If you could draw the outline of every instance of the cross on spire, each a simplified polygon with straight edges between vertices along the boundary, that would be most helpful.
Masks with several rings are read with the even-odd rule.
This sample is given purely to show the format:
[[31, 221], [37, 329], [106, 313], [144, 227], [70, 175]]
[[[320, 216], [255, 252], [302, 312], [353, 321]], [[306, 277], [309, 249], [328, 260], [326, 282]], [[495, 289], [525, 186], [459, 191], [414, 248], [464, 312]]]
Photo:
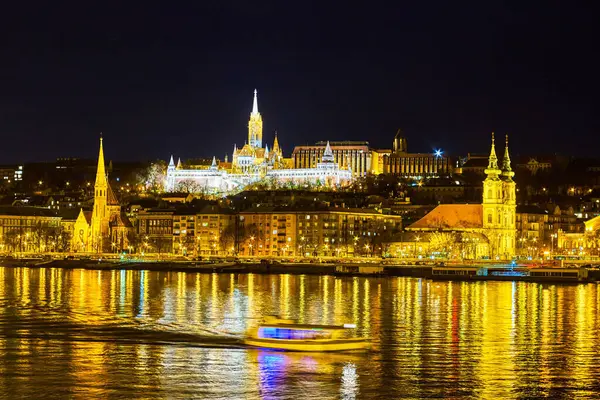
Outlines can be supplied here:
[[502, 166], [502, 175], [509, 179], [513, 176], [514, 176], [514, 172], [512, 170], [511, 166], [511, 162], [509, 153], [508, 140], [508, 135], [507, 133], [505, 140], [505, 149]]
[[100, 133], [100, 143], [98, 159], [96, 178], [95, 185], [97, 187], [106, 187], [107, 183], [107, 178], [105, 169], [105, 165], [103, 149], [103, 144], [102, 133]]
[[259, 113], [258, 110], [257, 94], [257, 90], [255, 88], [254, 93], [253, 106], [252, 110], [252, 114], [255, 115]]
[[498, 160], [495, 149], [495, 137], [493, 131], [492, 134], [492, 138], [491, 149], [489, 159], [488, 166], [485, 170], [485, 174], [492, 177], [493, 178], [498, 176], [501, 172], [501, 171], [498, 167]]

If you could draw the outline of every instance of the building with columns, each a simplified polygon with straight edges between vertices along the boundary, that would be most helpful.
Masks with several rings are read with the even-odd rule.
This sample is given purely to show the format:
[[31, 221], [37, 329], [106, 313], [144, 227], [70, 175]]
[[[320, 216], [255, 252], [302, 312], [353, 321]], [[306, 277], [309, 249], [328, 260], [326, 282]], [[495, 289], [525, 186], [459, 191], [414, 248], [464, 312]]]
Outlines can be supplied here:
[[307, 183], [318, 183], [327, 186], [335, 186], [339, 185], [344, 186], [352, 182], [352, 171], [348, 168], [342, 168], [336, 161], [331, 147], [328, 141], [320, 160], [315, 167], [311, 168], [274, 169], [267, 172], [267, 176], [272, 178], [280, 182], [293, 182], [298, 184]]
[[439, 205], [422, 218], [406, 228], [410, 231], [429, 233], [446, 233], [447, 238], [451, 238], [457, 243], [446, 245], [455, 249], [465, 248], [465, 243], [472, 241], [475, 249], [472, 253], [473, 258], [491, 258], [507, 260], [515, 256], [516, 252], [516, 185], [513, 179], [514, 173], [511, 167], [507, 136], [503, 160], [500, 167], [495, 148], [494, 134], [492, 134], [492, 143], [486, 171], [486, 178], [483, 183], [483, 196], [481, 204], [447, 204]]
[[408, 150], [407, 140], [400, 128], [394, 138], [392, 152], [383, 158], [383, 173], [402, 176], [408, 178], [421, 178], [447, 176], [452, 173], [452, 163], [451, 159], [439, 150], [431, 153], [409, 153]]
[[321, 141], [313, 145], [307, 145], [295, 146], [292, 155], [292, 162], [293, 168], [302, 169], [316, 168], [318, 163], [320, 162], [325, 152], [327, 146], [329, 143], [333, 156], [334, 162], [338, 164], [342, 169], [351, 169], [353, 176], [364, 176], [371, 172], [371, 153], [368, 142], [352, 141], [339, 141], [335, 142]]

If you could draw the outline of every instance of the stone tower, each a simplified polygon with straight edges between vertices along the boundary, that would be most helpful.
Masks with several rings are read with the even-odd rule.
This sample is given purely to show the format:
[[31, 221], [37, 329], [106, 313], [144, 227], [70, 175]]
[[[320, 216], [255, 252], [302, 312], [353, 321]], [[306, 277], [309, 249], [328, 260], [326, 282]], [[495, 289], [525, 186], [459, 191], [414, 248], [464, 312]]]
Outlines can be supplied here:
[[495, 148], [494, 134], [492, 132], [492, 142], [488, 165], [485, 171], [487, 176], [483, 183], [483, 224], [484, 232], [488, 238], [492, 257], [507, 259], [511, 258], [515, 255], [516, 219], [516, 186], [512, 178], [514, 174], [511, 168], [507, 142], [501, 170], [499, 166]]
[[400, 129], [399, 128], [394, 138], [393, 145], [393, 153], [397, 154], [400, 153], [405, 153], [408, 151], [407, 148], [407, 141], [403, 134], [402, 130]]
[[257, 95], [257, 91], [255, 88], [254, 93], [253, 106], [248, 125], [248, 143], [251, 147], [258, 148], [262, 148], [262, 138], [263, 124], [261, 115], [258, 111]]
[[504, 207], [503, 236], [504, 243], [501, 246], [508, 255], [512, 256], [516, 254], [516, 184], [513, 178], [515, 174], [512, 170], [508, 144], [508, 135], [506, 135], [505, 142], [505, 149], [502, 166], [502, 172], [501, 176], [503, 189], [503, 203]]

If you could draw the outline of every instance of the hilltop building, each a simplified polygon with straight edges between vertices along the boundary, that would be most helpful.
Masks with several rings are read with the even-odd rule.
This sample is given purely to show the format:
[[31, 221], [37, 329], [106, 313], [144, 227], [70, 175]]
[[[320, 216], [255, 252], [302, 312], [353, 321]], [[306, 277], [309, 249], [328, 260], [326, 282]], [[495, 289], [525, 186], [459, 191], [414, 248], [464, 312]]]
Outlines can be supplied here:
[[408, 178], [431, 178], [450, 175], [452, 172], [452, 163], [451, 159], [439, 150], [432, 153], [409, 153], [408, 150], [407, 140], [400, 128], [394, 137], [392, 153], [383, 158], [383, 173], [402, 176]]
[[336, 160], [331, 147], [328, 143], [322, 147], [329, 149], [327, 155], [323, 153], [315, 163], [309, 167], [298, 166], [291, 168], [291, 160], [285, 159], [276, 132], [271, 150], [268, 145], [263, 146], [263, 120], [258, 108], [257, 90], [254, 94], [253, 105], [248, 124], [248, 139], [242, 148], [234, 147], [231, 162], [218, 163], [214, 156], [211, 166], [207, 168], [183, 168], [180, 160], [176, 165], [172, 156], [168, 165], [165, 186], [165, 190], [171, 192], [180, 190], [182, 186], [193, 186], [194, 191], [202, 191], [212, 193], [225, 193], [242, 189], [247, 185], [266, 179], [272, 179], [280, 183], [290, 182], [300, 184], [304, 183], [332, 185], [341, 185], [349, 183], [353, 177], [348, 168]]
[[322, 160], [328, 145], [333, 157], [333, 161], [339, 165], [341, 169], [348, 169], [352, 171], [353, 176], [364, 176], [371, 172], [372, 155], [368, 142], [354, 141], [341, 141], [335, 142], [321, 141], [313, 145], [306, 145], [296, 146], [292, 153], [293, 168], [300, 169], [305, 169], [316, 168], [318, 163]]

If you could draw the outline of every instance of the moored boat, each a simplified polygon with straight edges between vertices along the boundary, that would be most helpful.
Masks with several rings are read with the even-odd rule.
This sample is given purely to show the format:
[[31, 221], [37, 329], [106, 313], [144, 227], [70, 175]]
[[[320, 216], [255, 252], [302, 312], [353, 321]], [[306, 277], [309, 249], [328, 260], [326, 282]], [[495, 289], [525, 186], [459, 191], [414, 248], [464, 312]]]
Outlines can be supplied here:
[[355, 337], [343, 337], [345, 330], [355, 328], [355, 325], [322, 325], [298, 324], [292, 320], [269, 316], [264, 318], [256, 327], [250, 329], [243, 340], [244, 344], [249, 346], [279, 350], [313, 352], [340, 351], [357, 351], [370, 349], [371, 343], [369, 338]]

